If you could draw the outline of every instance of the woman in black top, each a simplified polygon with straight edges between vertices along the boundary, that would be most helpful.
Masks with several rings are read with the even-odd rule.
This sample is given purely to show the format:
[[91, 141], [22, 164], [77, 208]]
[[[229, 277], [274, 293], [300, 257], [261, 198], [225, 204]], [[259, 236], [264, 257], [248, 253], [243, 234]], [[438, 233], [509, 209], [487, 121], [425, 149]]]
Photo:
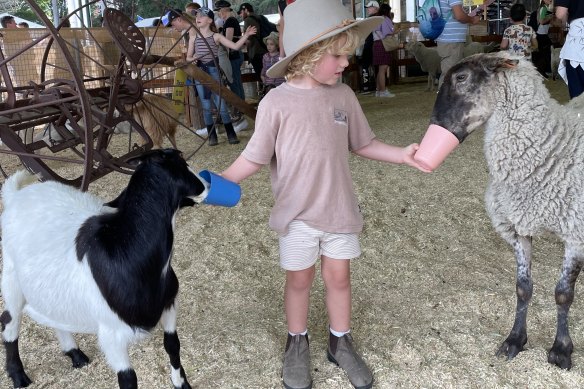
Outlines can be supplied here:
[[[223, 0], [218, 0], [214, 5], [215, 11], [217, 11], [220, 18], [224, 20], [222, 34], [228, 39], [235, 42], [241, 37], [241, 29], [239, 23], [236, 18], [231, 15], [232, 10], [230, 2]], [[233, 82], [229, 84], [231, 91], [238, 95], [241, 99], [245, 100], [245, 96], [241, 76], [241, 67], [244, 58], [241, 50], [233, 50], [229, 49], [229, 59], [231, 63]]]

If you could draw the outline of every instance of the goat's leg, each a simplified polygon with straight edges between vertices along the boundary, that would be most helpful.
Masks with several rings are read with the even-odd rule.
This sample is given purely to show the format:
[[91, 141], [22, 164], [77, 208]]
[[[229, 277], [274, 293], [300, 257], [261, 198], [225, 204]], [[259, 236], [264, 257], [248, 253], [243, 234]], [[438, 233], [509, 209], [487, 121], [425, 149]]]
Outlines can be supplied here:
[[508, 359], [512, 359], [520, 352], [524, 350], [524, 346], [527, 341], [527, 329], [526, 325], [528, 306], [532, 296], [533, 290], [533, 283], [531, 275], [532, 250], [532, 244], [531, 237], [517, 236], [512, 243], [514, 250], [517, 264], [516, 283], [517, 306], [514, 324], [509, 335], [497, 351], [497, 356], [506, 355]]
[[173, 303], [168, 309], [164, 310], [161, 318], [161, 322], [164, 332], [164, 344], [165, 350], [169, 356], [171, 367], [171, 381], [176, 389], [191, 389], [180, 361], [180, 342], [176, 331], [177, 309]]
[[89, 359], [78, 347], [71, 333], [60, 330], [55, 330], [56, 335], [58, 339], [62, 350], [64, 354], [71, 358], [72, 362], [72, 366], [75, 368], [81, 368], [89, 363]]
[[110, 366], [117, 373], [119, 389], [135, 389], [138, 387], [136, 374], [130, 363], [128, 349], [132, 333], [123, 333], [119, 328], [115, 329], [110, 328], [100, 327], [98, 331], [98, 339], [101, 350], [103, 351]]
[[4, 301], [5, 310], [0, 316], [0, 321], [6, 355], [6, 370], [8, 375], [11, 379], [15, 388], [20, 387], [28, 387], [33, 381], [26, 375], [19, 353], [18, 338], [22, 317], [22, 311], [25, 304], [25, 300], [9, 258], [6, 255], [6, 250], [5, 254], [2, 278], [2, 293]]
[[552, 347], [548, 354], [548, 362], [554, 364], [563, 369], [570, 369], [572, 364], [571, 357], [573, 349], [573, 344], [569, 332], [568, 318], [569, 310], [573, 301], [575, 285], [576, 281], [584, 263], [584, 252], [581, 248], [567, 247], [566, 246], [561, 275], [555, 289], [555, 297], [557, 308], [557, 327], [556, 336]]

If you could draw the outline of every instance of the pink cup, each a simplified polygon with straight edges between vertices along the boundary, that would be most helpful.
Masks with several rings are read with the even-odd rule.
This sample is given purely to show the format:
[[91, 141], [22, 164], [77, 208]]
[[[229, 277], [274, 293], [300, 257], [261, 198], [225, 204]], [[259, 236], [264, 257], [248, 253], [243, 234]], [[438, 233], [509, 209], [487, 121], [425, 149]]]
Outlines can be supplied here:
[[414, 156], [414, 159], [421, 165], [429, 170], [433, 170], [437, 168], [456, 147], [459, 143], [459, 142], [455, 135], [443, 127], [433, 124], [431, 124], [427, 130], [421, 142], [418, 150]]

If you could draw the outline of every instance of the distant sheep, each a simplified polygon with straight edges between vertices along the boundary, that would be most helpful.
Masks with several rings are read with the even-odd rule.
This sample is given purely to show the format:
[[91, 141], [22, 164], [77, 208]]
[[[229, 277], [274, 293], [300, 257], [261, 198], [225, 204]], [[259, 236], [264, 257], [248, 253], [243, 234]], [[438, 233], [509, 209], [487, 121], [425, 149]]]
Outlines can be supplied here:
[[405, 49], [415, 57], [416, 61], [420, 64], [421, 70], [428, 73], [428, 82], [427, 91], [434, 91], [435, 84], [439, 78], [441, 70], [441, 60], [435, 48], [428, 48], [423, 43], [412, 40], [406, 43]]
[[76, 332], [97, 334], [99, 344], [111, 368], [117, 372], [118, 384], [121, 389], [137, 388], [137, 376], [130, 363], [128, 345], [144, 339], [159, 322], [164, 330], [164, 347], [170, 358], [172, 384], [175, 388], [190, 389], [180, 359], [180, 345], [176, 327], [178, 280], [171, 265], [175, 216], [180, 208], [202, 201], [207, 192], [207, 184], [192, 172], [177, 150], [153, 150], [138, 158], [141, 162], [132, 176], [127, 187], [117, 199], [107, 204], [95, 196], [54, 181], [30, 183], [36, 178], [23, 170], [12, 176], [1, 187], [4, 210], [1, 217], [3, 270], [2, 275], [2, 293], [5, 309], [0, 318], [6, 355], [6, 370], [15, 387], [26, 387], [32, 382], [25, 372], [18, 350], [19, 329], [24, 311], [38, 323], [55, 329], [62, 351], [71, 358], [74, 367], [81, 367], [89, 363], [89, 359], [78, 347], [72, 335]]
[[474, 130], [485, 126], [485, 152], [489, 173], [489, 182], [485, 200], [487, 209], [495, 229], [513, 248], [517, 263], [516, 293], [517, 301], [515, 321], [509, 335], [496, 353], [511, 359], [524, 349], [527, 339], [527, 309], [533, 293], [533, 283], [531, 274], [532, 252], [532, 237], [545, 233], [553, 233], [564, 241], [565, 251], [560, 278], [555, 289], [555, 299], [558, 311], [556, 337], [548, 355], [548, 362], [565, 369], [571, 369], [573, 345], [569, 332], [568, 313], [574, 298], [574, 286], [584, 261], [584, 122], [574, 107], [583, 105], [580, 101], [563, 106], [552, 99], [540, 76], [530, 61], [513, 59], [508, 53], [479, 54], [461, 61], [446, 74], [431, 116], [431, 122], [450, 130], [461, 142]]

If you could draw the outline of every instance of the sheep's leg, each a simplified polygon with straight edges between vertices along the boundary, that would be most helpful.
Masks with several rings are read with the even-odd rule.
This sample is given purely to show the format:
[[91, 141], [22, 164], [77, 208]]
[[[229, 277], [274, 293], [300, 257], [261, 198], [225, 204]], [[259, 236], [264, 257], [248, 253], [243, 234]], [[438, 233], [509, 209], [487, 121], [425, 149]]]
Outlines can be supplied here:
[[164, 311], [161, 318], [161, 322], [164, 332], [164, 347], [170, 359], [171, 369], [171, 381], [176, 389], [192, 389], [187, 380], [185, 372], [181, 364], [180, 357], [180, 342], [176, 330], [177, 310], [174, 304]]
[[574, 298], [574, 290], [576, 281], [584, 263], [584, 252], [579, 249], [566, 247], [561, 276], [555, 288], [555, 298], [557, 306], [557, 330], [554, 343], [548, 354], [548, 362], [554, 364], [563, 369], [570, 369], [572, 364], [571, 360], [571, 356], [573, 349], [573, 344], [569, 333], [568, 316], [570, 308]]
[[72, 366], [75, 368], [81, 368], [89, 363], [89, 359], [78, 347], [71, 333], [59, 330], [55, 330], [56, 335], [58, 339], [62, 350], [64, 354], [70, 357], [72, 361]]
[[130, 363], [128, 351], [128, 347], [130, 342], [130, 337], [114, 329], [101, 327], [98, 331], [98, 339], [101, 350], [103, 351], [110, 366], [117, 373], [119, 389], [135, 389], [138, 387], [136, 374]]
[[517, 264], [516, 283], [517, 306], [514, 324], [509, 335], [497, 351], [497, 356], [506, 355], [508, 359], [512, 359], [520, 352], [524, 350], [524, 346], [527, 341], [527, 329], [526, 325], [528, 306], [532, 296], [533, 288], [533, 284], [531, 274], [532, 250], [532, 244], [531, 237], [518, 236], [512, 243], [514, 250]]
[[14, 272], [14, 269], [5, 251], [4, 265], [2, 277], [2, 292], [5, 306], [5, 310], [0, 316], [0, 321], [6, 355], [6, 368], [7, 374], [11, 379], [15, 388], [20, 387], [28, 387], [33, 381], [26, 375], [19, 353], [18, 338], [22, 317], [23, 308], [25, 304], [25, 300]]

